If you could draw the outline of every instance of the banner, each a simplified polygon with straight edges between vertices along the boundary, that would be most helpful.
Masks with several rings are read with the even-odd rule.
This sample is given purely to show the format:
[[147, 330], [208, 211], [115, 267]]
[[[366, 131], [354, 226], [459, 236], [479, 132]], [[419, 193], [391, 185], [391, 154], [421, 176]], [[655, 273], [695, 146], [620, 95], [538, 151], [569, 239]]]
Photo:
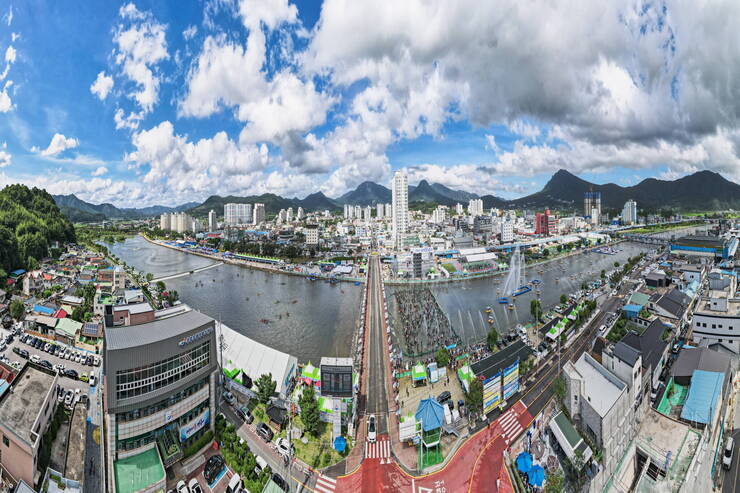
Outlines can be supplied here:
[[498, 373], [484, 381], [483, 393], [484, 409], [484, 413], [487, 413], [493, 410], [501, 401], [501, 372]]
[[201, 429], [209, 423], [210, 414], [210, 410], [206, 409], [202, 414], [192, 421], [186, 425], [180, 428], [180, 437], [181, 443], [185, 441], [195, 433]]

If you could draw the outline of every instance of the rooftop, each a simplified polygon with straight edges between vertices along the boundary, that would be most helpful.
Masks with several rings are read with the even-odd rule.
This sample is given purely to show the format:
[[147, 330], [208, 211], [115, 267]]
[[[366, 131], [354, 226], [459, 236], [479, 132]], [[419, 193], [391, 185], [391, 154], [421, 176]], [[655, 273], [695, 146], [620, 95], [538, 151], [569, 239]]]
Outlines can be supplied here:
[[582, 378], [585, 389], [585, 396], [591, 407], [603, 417], [607, 415], [620, 396], [626, 389], [626, 384], [613, 375], [586, 353], [585, 353], [572, 365]]
[[111, 327], [105, 327], [105, 333], [106, 343], [108, 350], [118, 350], [147, 345], [186, 333], [196, 328], [213, 322], [213, 318], [194, 310], [190, 310], [172, 316], [159, 318], [152, 322], [129, 326]]
[[165, 476], [165, 472], [156, 448], [152, 448], [139, 454], [121, 459], [114, 462], [114, 470], [117, 493], [134, 493], [154, 485], [158, 482], [163, 480]]
[[26, 364], [12, 384], [9, 392], [6, 392], [0, 402], [0, 422], [29, 444], [34, 444], [36, 437], [33, 428], [47, 395], [51, 391], [55, 376], [31, 364]]
[[518, 359], [523, 361], [532, 354], [532, 350], [518, 338], [514, 343], [510, 344], [494, 354], [482, 360], [471, 365], [472, 370], [476, 376], [482, 376], [485, 378], [489, 378], [505, 367], [509, 366]]
[[640, 357], [640, 353], [634, 348], [620, 341], [612, 347], [612, 354], [625, 363], [630, 366], [633, 367]]

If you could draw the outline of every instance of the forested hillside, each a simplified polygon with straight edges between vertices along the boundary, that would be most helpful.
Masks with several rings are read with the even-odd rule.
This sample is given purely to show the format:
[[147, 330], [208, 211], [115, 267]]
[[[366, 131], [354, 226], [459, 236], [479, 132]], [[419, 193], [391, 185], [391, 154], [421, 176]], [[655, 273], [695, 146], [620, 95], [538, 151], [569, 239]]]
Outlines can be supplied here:
[[0, 278], [4, 278], [6, 274], [17, 268], [34, 268], [39, 260], [49, 255], [49, 247], [56, 241], [62, 242], [75, 240], [74, 227], [57, 206], [51, 195], [44, 190], [36, 188], [30, 189], [23, 185], [16, 184], [7, 186], [0, 191], [0, 271]]

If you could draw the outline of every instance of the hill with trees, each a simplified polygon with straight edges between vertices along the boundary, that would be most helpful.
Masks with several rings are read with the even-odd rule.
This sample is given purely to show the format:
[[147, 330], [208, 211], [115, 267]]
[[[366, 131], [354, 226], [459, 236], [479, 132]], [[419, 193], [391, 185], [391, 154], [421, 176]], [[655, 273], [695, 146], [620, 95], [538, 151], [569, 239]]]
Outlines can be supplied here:
[[75, 240], [75, 233], [73, 225], [61, 211], [50, 194], [39, 188], [29, 188], [25, 185], [15, 184], [0, 190], [0, 272], [0, 278], [4, 278], [11, 271], [20, 268], [30, 269], [35, 267], [42, 258], [49, 256], [52, 244], [57, 241], [61, 243]]

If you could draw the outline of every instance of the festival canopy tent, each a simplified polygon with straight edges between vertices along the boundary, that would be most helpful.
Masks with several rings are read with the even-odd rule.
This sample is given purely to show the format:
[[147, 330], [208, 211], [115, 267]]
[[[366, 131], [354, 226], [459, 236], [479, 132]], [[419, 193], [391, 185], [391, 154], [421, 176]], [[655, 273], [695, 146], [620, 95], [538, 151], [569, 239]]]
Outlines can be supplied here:
[[528, 483], [533, 486], [537, 487], [541, 487], [544, 483], [545, 477], [545, 473], [543, 468], [539, 465], [534, 465], [530, 470], [527, 474], [528, 474]]
[[346, 448], [347, 443], [346, 439], [342, 436], [339, 436], [335, 438], [334, 443], [334, 448], [337, 452], [342, 453]]
[[463, 386], [465, 391], [468, 392], [470, 387], [470, 384], [475, 377], [469, 365], [459, 368], [457, 372], [459, 380]]
[[415, 381], [426, 380], [426, 370], [425, 366], [421, 363], [420, 363], [416, 365], [415, 365], [412, 370], [412, 379]]
[[320, 368], [313, 366], [310, 361], [303, 369], [301, 374], [301, 378], [308, 384], [315, 384], [320, 382]]

